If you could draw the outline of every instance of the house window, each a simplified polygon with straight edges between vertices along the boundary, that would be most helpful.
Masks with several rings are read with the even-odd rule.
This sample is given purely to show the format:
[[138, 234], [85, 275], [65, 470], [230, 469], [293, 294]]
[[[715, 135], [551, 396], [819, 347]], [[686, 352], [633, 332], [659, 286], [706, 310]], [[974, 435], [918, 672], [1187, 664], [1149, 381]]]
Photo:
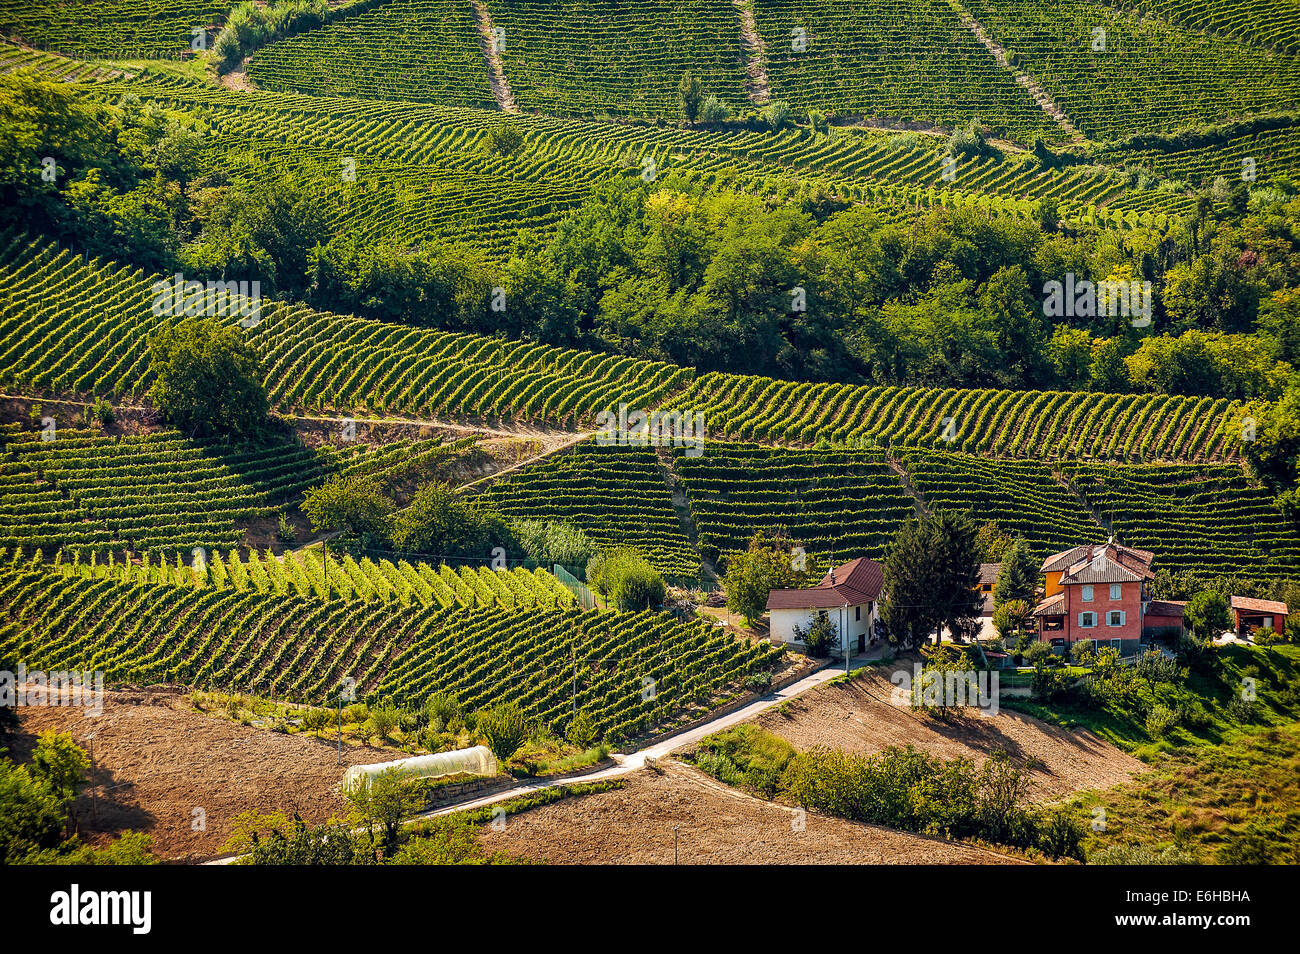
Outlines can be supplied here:
[[1126, 615], [1124, 611], [1112, 611], [1108, 613], [1108, 626], [1115, 627], [1124, 626]]
[[1110, 594], [1109, 598], [1112, 600], [1117, 600], [1121, 599], [1122, 591], [1122, 585], [1117, 583], [1110, 584]]
[[1079, 614], [1079, 626], [1082, 628], [1093, 628], [1096, 624], [1096, 614], [1092, 612], [1084, 612]]
[[1082, 590], [1081, 597], [1083, 601], [1093, 601], [1094, 597], [1094, 587], [1091, 585], [1083, 585]]
[[861, 621], [861, 606], [857, 606], [855, 609], [855, 621]]

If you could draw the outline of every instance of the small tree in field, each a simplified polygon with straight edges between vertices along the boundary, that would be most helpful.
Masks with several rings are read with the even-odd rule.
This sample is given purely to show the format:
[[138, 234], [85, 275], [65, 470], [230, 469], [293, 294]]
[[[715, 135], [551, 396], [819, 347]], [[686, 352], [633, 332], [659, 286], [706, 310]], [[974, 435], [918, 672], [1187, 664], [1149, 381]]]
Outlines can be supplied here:
[[1035, 561], [1027, 543], [1022, 537], [1017, 537], [1004, 554], [993, 591], [995, 607], [1013, 601], [1033, 602], [1036, 592], [1040, 564]]
[[694, 73], [688, 71], [683, 74], [679, 83], [678, 96], [683, 117], [689, 122], [695, 122], [699, 116], [700, 108], [703, 98], [703, 89], [699, 79]]
[[795, 559], [787, 549], [776, 541], [757, 534], [750, 540], [748, 550], [729, 555], [723, 581], [729, 611], [740, 613], [751, 627], [761, 618], [765, 610], [769, 592], [773, 589], [804, 586], [808, 583], [811, 575], [806, 568], [796, 568]]
[[477, 730], [485, 739], [488, 746], [500, 762], [507, 762], [513, 757], [529, 734], [523, 712], [513, 703], [504, 703], [478, 713]]
[[357, 535], [366, 546], [387, 541], [390, 528], [390, 517], [395, 506], [372, 477], [357, 475], [339, 474], [329, 478], [323, 485], [306, 491], [302, 507], [316, 532], [341, 531]]
[[1230, 604], [1223, 596], [1216, 592], [1206, 590], [1195, 594], [1188, 602], [1184, 611], [1186, 620], [1197, 640], [1203, 643], [1210, 642], [1232, 626], [1232, 616]]
[[219, 436], [243, 439], [257, 436], [264, 429], [269, 407], [258, 356], [242, 337], [239, 330], [214, 320], [197, 318], [164, 325], [150, 337], [148, 344], [151, 369], [156, 378], [149, 395], [168, 422], [192, 436], [203, 437]]
[[349, 806], [373, 837], [374, 828], [379, 827], [383, 833], [383, 854], [387, 857], [397, 849], [402, 822], [421, 810], [426, 805], [426, 798], [417, 781], [408, 774], [397, 769], [388, 769], [348, 792], [347, 799]]

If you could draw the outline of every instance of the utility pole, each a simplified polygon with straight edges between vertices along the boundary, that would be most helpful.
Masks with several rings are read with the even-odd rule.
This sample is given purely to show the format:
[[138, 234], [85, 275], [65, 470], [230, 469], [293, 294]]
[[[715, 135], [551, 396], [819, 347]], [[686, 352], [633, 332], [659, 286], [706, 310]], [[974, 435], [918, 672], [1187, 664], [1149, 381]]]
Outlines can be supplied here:
[[94, 744], [95, 733], [91, 733], [88, 737], [90, 750], [91, 770], [90, 780], [91, 784], [91, 790], [92, 824], [97, 823], [97, 815], [96, 792], [97, 785], [96, 774], [96, 765], [93, 742]]
[[674, 838], [674, 864], [675, 866], [679, 864], [679, 834], [680, 826], [673, 826]]
[[847, 676], [850, 672], [850, 659], [849, 636], [847, 632], [847, 611], [848, 605], [846, 602], [842, 609], [842, 615], [841, 636], [843, 640], [845, 665], [845, 673]]

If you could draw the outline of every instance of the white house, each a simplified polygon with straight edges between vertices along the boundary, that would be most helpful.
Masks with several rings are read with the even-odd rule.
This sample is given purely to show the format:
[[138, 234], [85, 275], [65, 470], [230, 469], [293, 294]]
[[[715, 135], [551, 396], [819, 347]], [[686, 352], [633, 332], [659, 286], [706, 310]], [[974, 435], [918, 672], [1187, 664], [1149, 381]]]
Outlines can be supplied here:
[[775, 589], [770, 591], [766, 606], [770, 613], [770, 633], [773, 640], [790, 643], [801, 643], [794, 633], [795, 626], [807, 629], [819, 614], [826, 613], [834, 624], [839, 640], [836, 646], [843, 653], [845, 635], [849, 639], [851, 648], [858, 652], [864, 652], [871, 637], [874, 622], [879, 618], [879, 600], [884, 577], [881, 564], [866, 558], [859, 558], [831, 570], [817, 586], [803, 589]]

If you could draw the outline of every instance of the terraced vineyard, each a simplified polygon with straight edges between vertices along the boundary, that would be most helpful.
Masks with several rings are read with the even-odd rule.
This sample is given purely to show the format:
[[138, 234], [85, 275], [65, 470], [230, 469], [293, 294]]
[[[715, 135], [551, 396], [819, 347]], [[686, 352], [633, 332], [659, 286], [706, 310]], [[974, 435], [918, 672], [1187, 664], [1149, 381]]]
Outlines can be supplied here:
[[678, 116], [677, 85], [684, 71], [698, 75], [705, 90], [737, 109], [747, 105], [740, 28], [735, 9], [727, 0], [650, 0], [632, 5], [614, 0], [489, 0], [487, 5], [494, 26], [505, 31], [505, 42], [500, 54], [513, 95], [521, 107], [563, 115], [588, 114]]
[[690, 580], [699, 577], [700, 562], [674, 510], [672, 498], [654, 451], [647, 448], [602, 446], [589, 439], [568, 452], [522, 470], [492, 485], [482, 497], [510, 519], [541, 519], [571, 523], [584, 531], [601, 547], [627, 546], [642, 551], [650, 562], [668, 577]]
[[[1291, 179], [1300, 174], [1300, 124], [1292, 124], [1280, 128], [1257, 131], [1236, 136], [1223, 143], [1207, 143], [1190, 136], [1185, 144], [1135, 149], [1119, 147], [1102, 151], [1100, 156], [1109, 162], [1140, 164], [1167, 178], [1185, 181], [1193, 185], [1208, 185], [1221, 176], [1231, 187], [1240, 184], [1245, 176], [1253, 175], [1253, 183], [1265, 183], [1278, 178]], [[1248, 158], [1252, 164], [1248, 167], [1245, 162]]]
[[[669, 365], [471, 335], [430, 331], [263, 302], [260, 324], [249, 330], [249, 340], [262, 354], [268, 392], [281, 409], [399, 412], [411, 416], [449, 414], [542, 421], [573, 425], [623, 400], [647, 408], [678, 387], [690, 371]], [[85, 263], [77, 256], [19, 236], [0, 237], [0, 324], [5, 345], [0, 354], [0, 383], [18, 387], [110, 396], [145, 394], [151, 383], [147, 354], [147, 336], [165, 319], [152, 315], [153, 279], [139, 271]]]
[[488, 108], [495, 106], [468, 0], [390, 0], [362, 12], [351, 14], [322, 27], [274, 42], [256, 52], [247, 69], [248, 78], [265, 89], [395, 100], [419, 101]]
[[710, 372], [700, 377], [665, 406], [685, 411], [705, 410], [709, 436], [746, 441], [809, 445], [823, 440], [838, 444], [897, 444], [995, 455], [1057, 458], [1088, 457], [1148, 460], [1215, 460], [1236, 457], [1237, 450], [1220, 431], [1232, 407], [1226, 399], [1071, 392], [937, 389], [802, 383]]
[[743, 676], [770, 668], [781, 652], [770, 644], [741, 641], [702, 622], [683, 624], [663, 614], [547, 609], [476, 611], [315, 599], [97, 579], [16, 568], [0, 573], [0, 657], [22, 659], [30, 669], [103, 671], [107, 682], [170, 682], [204, 688], [236, 689], [326, 705], [353, 679], [359, 698], [420, 705], [436, 689], [452, 690], [470, 710], [508, 701], [518, 703], [527, 715], [562, 732], [574, 705], [591, 713], [602, 735], [613, 741], [640, 733], [677, 715], [687, 705], [714, 701], [738, 690]]
[[97, 66], [76, 60], [27, 49], [0, 39], [0, 74], [8, 73], [21, 69], [34, 69], [44, 74], [47, 78], [71, 82], [105, 79], [121, 75], [120, 71], [107, 67]]
[[1293, 577], [1300, 572], [1300, 533], [1285, 520], [1268, 493], [1247, 478], [1238, 466], [1191, 465], [1135, 466], [1076, 463], [1061, 466], [1073, 486], [1125, 544], [1156, 552], [1159, 568], [1262, 577]]
[[1138, 11], [1173, 21], [1201, 31], [1211, 31], [1230, 38], [1283, 53], [1300, 54], [1300, 7], [1292, 0], [1166, 0], [1145, 0], [1140, 6], [1130, 0], [1104, 0], [1109, 5], [1131, 13]]
[[993, 521], [1003, 532], [1023, 536], [1037, 556], [1042, 557], [1099, 538], [1102, 531], [1083, 504], [1056, 478], [1051, 469], [1038, 461], [997, 459], [925, 450], [902, 450], [898, 455], [911, 481], [930, 510], [968, 511], [977, 522]]
[[829, 450], [799, 451], [740, 444], [708, 443], [697, 458], [678, 451], [673, 465], [685, 487], [703, 554], [712, 557], [745, 548], [755, 532], [782, 531], [811, 554], [833, 562], [864, 556], [879, 557], [899, 526], [916, 513], [912, 500], [881, 454], [859, 450]]
[[85, 57], [120, 59], [177, 57], [190, 49], [193, 38], [192, 30], [211, 27], [220, 22], [233, 4], [230, 0], [153, 0], [96, 0], [74, 3], [56, 3], [43, 0], [0, 0], [0, 35], [20, 39], [29, 44], [55, 52]]
[[[1019, 57], [1019, 65], [1043, 86], [1078, 128], [1094, 139], [1109, 140], [1132, 134], [1194, 126], [1253, 113], [1296, 109], [1300, 104], [1300, 60], [1270, 53], [1245, 43], [1149, 17], [1142, 20], [1086, 0], [1054, 0], [1050, 4], [1025, 0], [965, 0], [964, 5], [998, 44]], [[1094, 29], [1104, 30], [1105, 50], [1093, 51]]]
[[[1119, 227], [1145, 225], [1166, 229], [1170, 216], [1190, 209], [1188, 197], [1150, 191], [1130, 191], [1117, 173], [1094, 166], [1042, 170], [1030, 156], [960, 161], [953, 183], [942, 181], [938, 138], [846, 131], [830, 138], [793, 130], [774, 135], [738, 129], [703, 131], [457, 109], [274, 93], [240, 93], [151, 74], [92, 87], [94, 94], [114, 98], [129, 92], [189, 112], [209, 127], [207, 158], [214, 169], [224, 169], [233, 154], [254, 153], [268, 171], [283, 167], [308, 186], [333, 226], [369, 239], [414, 244], [435, 239], [477, 245], [497, 260], [506, 258], [521, 228], [546, 233], [600, 181], [616, 176], [640, 175], [645, 161], [652, 161], [659, 177], [673, 174], [703, 186], [786, 192], [804, 183], [897, 213], [910, 208], [972, 206], [998, 214], [1036, 216], [1036, 199], [1054, 198], [1066, 219], [1092, 220]], [[525, 134], [521, 149], [510, 157], [497, 155], [489, 148], [489, 132], [506, 122]], [[339, 176], [343, 158], [355, 161], [355, 183]]]
[[954, 127], [975, 118], [1025, 143], [1036, 136], [1057, 142], [1067, 135], [978, 41], [944, 0], [852, 0], [831, 5], [805, 0], [754, 0], [755, 20], [765, 42], [768, 74], [773, 96], [803, 108], [814, 108], [837, 114], [861, 114]]
[[227, 548], [242, 545], [246, 534], [238, 524], [271, 514], [334, 472], [362, 472], [378, 474], [427, 463], [448, 450], [439, 439], [394, 443], [381, 448], [309, 448], [287, 442], [237, 448], [188, 440], [175, 432], [113, 438], [74, 428], [59, 429], [57, 420], [50, 440], [38, 433], [6, 430], [0, 440], [0, 546], [67, 550], [77, 554], [127, 550], [189, 554], [192, 547]]
[[48, 564], [41, 553], [22, 564], [30, 568], [44, 568], [66, 576], [134, 583], [156, 583], [283, 596], [386, 602], [440, 608], [517, 608], [529, 606], [558, 607], [573, 605], [577, 597], [554, 576], [544, 569], [493, 570], [486, 567], [452, 567], [364, 557], [359, 561], [349, 554], [324, 553], [316, 548], [276, 556], [268, 550], [263, 556], [251, 548], [243, 558], [233, 549], [223, 558], [219, 551], [186, 554], [187, 559], [169, 563], [165, 557], [156, 561], [146, 554], [142, 560], [117, 559], [111, 550], [102, 563], [94, 552], [84, 563], [77, 551], [69, 561], [60, 550]]

